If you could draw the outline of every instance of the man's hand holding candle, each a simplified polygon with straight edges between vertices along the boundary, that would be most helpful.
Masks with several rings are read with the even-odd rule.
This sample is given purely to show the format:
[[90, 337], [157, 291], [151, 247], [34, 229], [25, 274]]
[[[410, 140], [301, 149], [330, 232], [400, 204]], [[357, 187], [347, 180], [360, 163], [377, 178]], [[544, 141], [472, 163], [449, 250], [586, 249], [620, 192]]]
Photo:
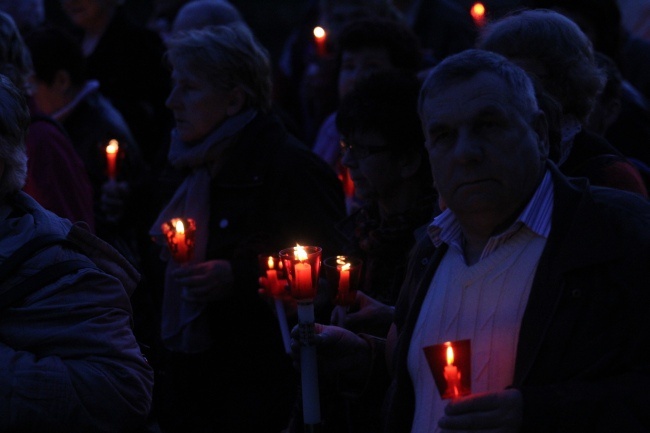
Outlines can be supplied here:
[[438, 421], [443, 433], [473, 431], [471, 432], [510, 433], [518, 433], [522, 425], [523, 413], [523, 397], [519, 390], [512, 388], [500, 392], [480, 393], [474, 394], [464, 397], [460, 397], [449, 402], [445, 409], [445, 416]]
[[[313, 343], [317, 348], [319, 371], [323, 376], [339, 376], [351, 383], [365, 380], [371, 364], [371, 349], [367, 341], [352, 332], [337, 326], [333, 326], [316, 323]], [[291, 347], [296, 366], [299, 367], [300, 347], [300, 331], [297, 324], [291, 331]]]
[[[360, 291], [357, 291], [355, 302], [347, 311], [341, 311], [344, 307], [338, 306], [333, 309], [330, 320], [331, 324], [336, 325], [355, 332], [362, 332], [371, 333], [374, 335], [386, 335], [388, 327], [392, 323], [394, 314], [394, 308], [380, 302]], [[370, 332], [370, 330], [377, 330], [381, 332]]]

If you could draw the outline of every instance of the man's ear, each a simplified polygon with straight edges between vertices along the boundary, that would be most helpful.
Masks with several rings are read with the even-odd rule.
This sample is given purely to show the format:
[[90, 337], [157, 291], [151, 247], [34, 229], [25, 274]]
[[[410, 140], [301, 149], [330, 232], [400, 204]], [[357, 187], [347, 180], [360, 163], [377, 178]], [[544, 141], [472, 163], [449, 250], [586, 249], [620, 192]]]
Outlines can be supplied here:
[[241, 87], [237, 86], [228, 92], [228, 104], [226, 110], [227, 116], [233, 116], [237, 114], [242, 110], [245, 105], [246, 100], [246, 96]]
[[550, 144], [549, 137], [548, 124], [546, 116], [542, 110], [539, 110], [535, 116], [532, 122], [532, 126], [538, 138], [538, 147], [543, 160], [548, 159]]

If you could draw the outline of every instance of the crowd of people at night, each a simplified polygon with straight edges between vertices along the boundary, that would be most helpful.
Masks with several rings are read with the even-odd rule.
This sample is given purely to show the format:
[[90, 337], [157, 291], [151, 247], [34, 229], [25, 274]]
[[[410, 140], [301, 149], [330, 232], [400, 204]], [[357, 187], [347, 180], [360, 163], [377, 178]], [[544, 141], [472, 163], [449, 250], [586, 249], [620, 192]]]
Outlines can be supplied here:
[[[0, 432], [215, 433], [445, 433], [650, 432], [650, 319], [650, 33], [650, 9], [630, 0], [305, 0], [250, 8], [238, 0], [0, 0]], [[260, 21], [294, 22], [282, 31], [281, 45], [266, 39]], [[259, 16], [275, 7], [279, 16]]]

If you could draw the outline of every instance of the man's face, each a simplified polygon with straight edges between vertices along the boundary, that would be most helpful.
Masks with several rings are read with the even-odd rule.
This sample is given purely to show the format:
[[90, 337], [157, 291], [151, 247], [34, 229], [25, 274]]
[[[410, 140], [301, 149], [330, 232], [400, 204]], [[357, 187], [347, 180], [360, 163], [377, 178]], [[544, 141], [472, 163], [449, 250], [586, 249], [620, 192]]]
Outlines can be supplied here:
[[546, 156], [546, 142], [545, 123], [541, 112], [534, 116], [522, 114], [512, 103], [512, 92], [503, 80], [493, 73], [482, 72], [461, 83], [451, 85], [426, 100], [423, 106], [423, 122], [433, 175], [438, 191], [448, 207], [460, 217], [464, 215], [473, 216], [484, 214], [497, 223], [503, 223], [512, 217], [528, 200], [539, 182]]

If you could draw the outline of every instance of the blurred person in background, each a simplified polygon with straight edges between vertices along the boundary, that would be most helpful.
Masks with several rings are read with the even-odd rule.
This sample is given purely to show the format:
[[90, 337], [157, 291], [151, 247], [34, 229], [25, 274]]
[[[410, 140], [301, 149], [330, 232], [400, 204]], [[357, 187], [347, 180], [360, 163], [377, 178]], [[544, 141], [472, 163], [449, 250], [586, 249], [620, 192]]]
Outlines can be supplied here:
[[139, 276], [136, 270], [110, 246], [80, 226], [47, 211], [22, 190], [28, 173], [25, 139], [31, 120], [23, 89], [17, 88], [5, 75], [0, 75], [0, 422], [0, 431], [49, 432], [143, 432], [152, 401], [153, 371], [142, 354], [131, 329], [132, 312], [129, 300]]
[[124, 0], [60, 0], [62, 8], [70, 22], [73, 32], [79, 39], [86, 62], [86, 74], [89, 79], [96, 79], [100, 84], [100, 90], [124, 117], [141, 149], [144, 160], [150, 165], [155, 167], [163, 162], [172, 122], [170, 116], [164, 105], [165, 98], [170, 88], [169, 73], [163, 62], [164, 44], [157, 34], [131, 18], [122, 4]]
[[[28, 130], [26, 141], [28, 159], [27, 166], [27, 178], [24, 190], [45, 208], [73, 222], [81, 221], [86, 223], [91, 231], [94, 231], [94, 218], [92, 194], [92, 188], [83, 162], [76, 152], [63, 127], [49, 116], [39, 113], [32, 104], [30, 112], [32, 121]], [[33, 72], [31, 54], [12, 18], [7, 14], [0, 12], [0, 73], [7, 75], [31, 102], [31, 92], [29, 78]]]

